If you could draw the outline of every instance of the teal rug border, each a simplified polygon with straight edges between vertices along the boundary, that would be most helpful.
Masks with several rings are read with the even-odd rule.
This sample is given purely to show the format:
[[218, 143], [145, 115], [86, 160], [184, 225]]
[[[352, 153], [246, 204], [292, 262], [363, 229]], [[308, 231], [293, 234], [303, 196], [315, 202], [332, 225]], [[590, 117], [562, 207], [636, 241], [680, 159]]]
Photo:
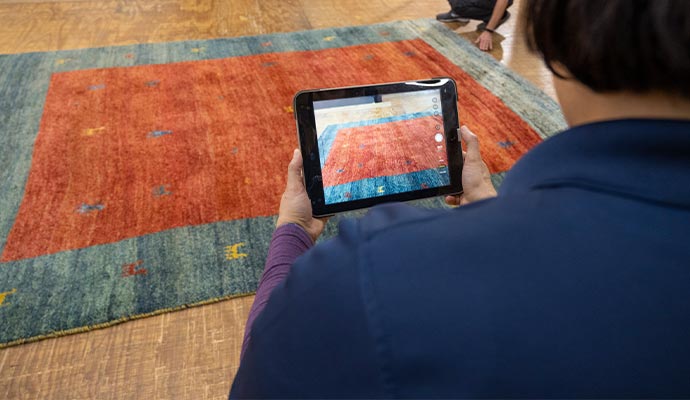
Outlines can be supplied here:
[[[0, 307], [0, 348], [12, 345], [104, 327], [128, 320], [253, 293], [260, 277], [276, 217], [261, 217], [172, 229], [108, 244], [0, 264], [0, 293], [15, 290]], [[0, 252], [4, 246], [22, 199], [50, 78], [53, 73], [96, 68], [106, 68], [214, 59], [277, 52], [314, 50], [421, 38], [500, 98], [504, 103], [532, 126], [542, 138], [548, 138], [566, 127], [558, 105], [551, 98], [443, 25], [433, 20], [412, 20], [372, 25], [245, 37], [122, 46], [0, 56], [0, 149], [0, 209], [7, 210], [0, 214]], [[150, 272], [132, 279], [120, 278], [122, 260], [144, 260], [143, 266]], [[240, 249], [246, 257], [226, 260], [224, 248], [238, 243], [245, 243]], [[363, 211], [339, 217], [329, 224], [325, 237], [335, 234], [338, 219], [361, 216]], [[87, 290], [96, 290], [102, 295], [93, 303], [83, 304]], [[439, 198], [419, 202], [419, 206], [444, 207]], [[75, 277], [93, 284], [87, 288], [74, 282]], [[246, 237], [264, 237], [264, 243], [252, 243]], [[492, 178], [498, 186], [505, 174], [496, 174]], [[272, 47], [265, 47], [260, 44], [271, 41]], [[146, 297], [136, 296], [140, 293], [148, 293]], [[531, 101], [525, 102], [525, 93]]]

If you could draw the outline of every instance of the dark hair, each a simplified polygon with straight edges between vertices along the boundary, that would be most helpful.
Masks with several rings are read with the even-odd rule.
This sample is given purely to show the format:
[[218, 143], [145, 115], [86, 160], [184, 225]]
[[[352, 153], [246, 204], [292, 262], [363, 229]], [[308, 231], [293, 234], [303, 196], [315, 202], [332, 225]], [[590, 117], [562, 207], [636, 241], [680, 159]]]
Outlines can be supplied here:
[[553, 68], [555, 62], [567, 68], [568, 74], [597, 92], [627, 91], [641, 92], [662, 91], [690, 98], [690, 0], [525, 0], [522, 12], [528, 48], [541, 53], [546, 64], [555, 74], [561, 77]]

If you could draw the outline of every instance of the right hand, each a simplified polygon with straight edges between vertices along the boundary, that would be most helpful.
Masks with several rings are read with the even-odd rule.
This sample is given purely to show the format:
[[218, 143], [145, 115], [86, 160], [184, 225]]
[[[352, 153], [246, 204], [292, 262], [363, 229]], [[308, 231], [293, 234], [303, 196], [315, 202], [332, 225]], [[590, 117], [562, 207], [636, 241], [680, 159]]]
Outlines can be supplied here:
[[466, 147], [466, 152], [463, 151], [464, 164], [462, 174], [462, 179], [463, 193], [459, 195], [447, 196], [445, 199], [446, 203], [452, 206], [465, 205], [477, 201], [497, 196], [497, 193], [491, 181], [491, 176], [488, 167], [481, 158], [478, 137], [465, 126], [462, 126], [459, 131], [461, 137]]
[[493, 37], [492, 33], [488, 31], [483, 31], [480, 35], [475, 42], [482, 51], [491, 51], [493, 48]]

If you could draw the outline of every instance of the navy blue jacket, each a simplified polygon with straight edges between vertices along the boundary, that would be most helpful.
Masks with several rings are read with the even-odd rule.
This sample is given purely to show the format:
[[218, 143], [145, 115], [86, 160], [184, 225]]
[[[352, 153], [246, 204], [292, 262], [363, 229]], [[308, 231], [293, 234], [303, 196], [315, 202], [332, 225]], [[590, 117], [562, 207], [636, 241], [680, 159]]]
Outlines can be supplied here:
[[626, 120], [580, 126], [549, 139], [524, 156], [507, 175], [497, 198], [450, 210], [422, 210], [398, 204], [377, 207], [360, 220], [341, 223], [339, 237], [316, 246], [295, 263], [286, 281], [275, 289], [266, 308], [253, 325], [251, 342], [234, 382], [232, 397], [408, 397], [419, 398], [442, 397], [690, 397], [690, 121]]

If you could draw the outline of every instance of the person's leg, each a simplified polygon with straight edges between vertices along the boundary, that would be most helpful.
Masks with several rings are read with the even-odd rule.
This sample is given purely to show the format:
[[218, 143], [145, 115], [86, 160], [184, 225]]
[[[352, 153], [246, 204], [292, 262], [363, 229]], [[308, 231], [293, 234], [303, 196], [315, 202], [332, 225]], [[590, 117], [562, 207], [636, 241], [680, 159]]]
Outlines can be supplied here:
[[[497, 0], [449, 0], [449, 1], [452, 10], [446, 13], [438, 14], [436, 18], [440, 21], [445, 22], [468, 22], [470, 19], [481, 20], [486, 24], [490, 20]], [[506, 11], [503, 18], [500, 22], [499, 25], [503, 23], [511, 15]], [[509, 0], [506, 10], [513, 4], [513, 0]]]
[[452, 11], [457, 15], [463, 18], [479, 20], [486, 20], [490, 19], [495, 4], [495, 0], [450, 0]]
[[462, 17], [455, 12], [456, 3], [463, 0], [448, 0], [451, 7], [451, 10], [447, 12], [438, 14], [436, 17], [437, 20], [443, 22], [458, 22], [465, 23], [469, 22], [469, 18]]

